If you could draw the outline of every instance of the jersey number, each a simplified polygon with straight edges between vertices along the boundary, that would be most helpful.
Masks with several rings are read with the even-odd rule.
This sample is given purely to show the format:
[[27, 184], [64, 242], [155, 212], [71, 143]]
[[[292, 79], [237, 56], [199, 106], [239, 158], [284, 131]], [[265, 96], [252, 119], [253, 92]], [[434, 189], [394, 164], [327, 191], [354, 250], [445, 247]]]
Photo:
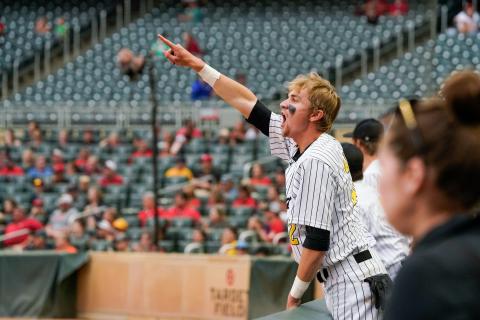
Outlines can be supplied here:
[[290, 227], [289, 232], [289, 236], [291, 245], [299, 245], [299, 242], [298, 238], [294, 237], [293, 235], [296, 229], [296, 224], [291, 224]]

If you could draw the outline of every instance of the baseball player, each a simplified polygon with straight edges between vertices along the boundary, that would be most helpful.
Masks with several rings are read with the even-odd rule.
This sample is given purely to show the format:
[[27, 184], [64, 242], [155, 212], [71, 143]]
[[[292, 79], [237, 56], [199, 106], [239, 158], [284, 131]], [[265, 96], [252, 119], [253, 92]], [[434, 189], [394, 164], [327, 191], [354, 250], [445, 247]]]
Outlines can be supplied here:
[[273, 113], [265, 107], [249, 89], [220, 73], [179, 45], [159, 36], [162, 41], [171, 48], [163, 53], [171, 63], [191, 68], [214, 89], [215, 93], [227, 103], [238, 110], [247, 120], [269, 137], [271, 153], [288, 162], [286, 171], [289, 233], [295, 259], [299, 264], [296, 277], [287, 300], [287, 308], [294, 308], [300, 304], [302, 296], [315, 276], [325, 285], [327, 306], [335, 319], [376, 319], [381, 315], [386, 292], [391, 285], [391, 281], [381, 260], [372, 247], [375, 241], [360, 221], [356, 208], [356, 195], [346, 159], [343, 154], [340, 143], [326, 133], [331, 127], [340, 107], [340, 100], [331, 84], [316, 74], [302, 75], [291, 82], [287, 99], [281, 103], [281, 114]]
[[349, 143], [342, 143], [342, 147], [348, 163], [350, 171], [358, 197], [358, 206], [360, 215], [367, 227], [367, 230], [372, 234], [376, 241], [375, 248], [383, 262], [391, 278], [394, 279], [404, 260], [409, 253], [409, 242], [407, 238], [396, 231], [387, 221], [379, 200], [378, 192], [366, 183], [363, 179], [363, 174], [362, 170], [364, 159], [362, 152], [354, 145]]
[[381, 122], [372, 118], [371, 118], [360, 121], [351, 133], [344, 134], [344, 137], [351, 137], [355, 146], [360, 149], [363, 155], [363, 179], [364, 183], [370, 186], [378, 192], [378, 182], [380, 174], [380, 167], [377, 154], [379, 144], [384, 132], [384, 128]]

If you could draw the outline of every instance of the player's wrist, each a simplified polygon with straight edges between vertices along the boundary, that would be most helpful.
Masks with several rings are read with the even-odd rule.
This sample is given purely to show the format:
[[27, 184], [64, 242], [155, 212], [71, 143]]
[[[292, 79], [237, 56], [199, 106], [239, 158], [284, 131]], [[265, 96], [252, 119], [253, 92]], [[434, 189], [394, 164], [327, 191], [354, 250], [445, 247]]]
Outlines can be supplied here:
[[210, 85], [213, 88], [216, 81], [220, 78], [221, 74], [216, 70], [207, 64], [205, 63], [200, 71], [198, 71], [198, 74], [202, 79], [204, 81]]
[[310, 284], [310, 282], [307, 282], [302, 280], [297, 276], [296, 276], [291, 289], [290, 292], [290, 296], [291, 296], [296, 299], [300, 299], [308, 288]]
[[203, 69], [206, 64], [203, 60], [197, 57], [195, 57], [192, 63], [191, 67], [194, 71], [198, 73]]

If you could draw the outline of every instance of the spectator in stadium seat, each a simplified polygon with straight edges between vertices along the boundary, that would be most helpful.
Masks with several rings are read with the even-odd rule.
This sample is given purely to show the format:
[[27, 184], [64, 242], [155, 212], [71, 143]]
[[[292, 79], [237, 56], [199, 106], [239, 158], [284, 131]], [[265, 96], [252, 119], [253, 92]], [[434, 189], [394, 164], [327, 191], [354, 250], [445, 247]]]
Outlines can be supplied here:
[[96, 175], [101, 173], [102, 171], [101, 167], [100, 166], [98, 157], [95, 155], [91, 154], [88, 158], [83, 169], [83, 172], [87, 175]]
[[2, 21], [0, 21], [0, 37], [3, 37], [6, 33], [6, 26], [4, 22]]
[[[148, 220], [154, 217], [153, 213], [154, 211], [154, 196], [153, 192], [148, 191], [143, 195], [142, 200], [142, 210], [138, 212], [138, 218], [142, 227], [146, 226]], [[164, 211], [161, 207], [157, 207], [157, 215], [160, 217], [164, 215]]]
[[200, 213], [194, 208], [188, 206], [188, 196], [183, 192], [177, 192], [174, 198], [174, 202], [173, 206], [166, 211], [163, 216], [168, 219], [179, 218], [190, 218], [199, 223], [201, 217]]
[[24, 169], [24, 170], [28, 172], [28, 170], [34, 167], [35, 163], [35, 155], [32, 149], [28, 148], [26, 149], [24, 149], [22, 153], [22, 166]]
[[95, 137], [92, 129], [91, 129], [88, 128], [84, 130], [82, 134], [82, 145], [88, 146], [96, 144], [95, 143]]
[[85, 147], [82, 147], [79, 151], [74, 162], [75, 166], [79, 169], [78, 170], [82, 172], [85, 171], [85, 168], [87, 164], [89, 158], [91, 154], [89, 148]]
[[185, 31], [182, 35], [184, 42], [184, 46], [188, 51], [197, 56], [202, 56], [203, 52], [198, 43], [191, 33]]
[[136, 80], [143, 71], [145, 66], [145, 57], [142, 55], [135, 55], [130, 49], [126, 48], [122, 48], [117, 55], [117, 63], [120, 70], [132, 80]]
[[100, 219], [103, 213], [107, 207], [103, 202], [103, 195], [99, 187], [95, 186], [89, 186], [87, 193], [87, 203], [84, 208], [82, 214], [84, 216], [92, 217], [97, 220], [101, 220]]
[[186, 0], [188, 1], [183, 1], [186, 5], [185, 13], [180, 15], [178, 17], [180, 21], [185, 22], [191, 21], [195, 24], [202, 22], [203, 18], [203, 14], [201, 8], [200, 8], [197, 0]]
[[6, 158], [3, 164], [0, 164], [0, 176], [23, 176], [25, 175], [24, 171], [21, 166], [16, 165], [14, 161], [10, 159]]
[[58, 202], [58, 208], [51, 214], [49, 218], [49, 222], [46, 227], [47, 235], [52, 236], [59, 232], [66, 232], [69, 230], [70, 226], [75, 219], [79, 216], [79, 212], [76, 208], [72, 207], [73, 203], [73, 198], [70, 194], [66, 193], [59, 198]]
[[2, 210], [0, 213], [3, 215], [12, 215], [15, 208], [17, 208], [18, 204], [17, 203], [14, 199], [10, 198], [5, 198], [3, 201]]
[[251, 196], [250, 190], [248, 186], [244, 185], [241, 185], [239, 189], [239, 193], [236, 199], [232, 202], [232, 207], [249, 207], [255, 209], [257, 206], [256, 200], [252, 197]]
[[232, 176], [228, 175], [224, 175], [221, 179], [220, 185], [220, 189], [223, 194], [223, 195], [227, 201], [231, 201], [235, 200], [238, 196], [238, 189], [236, 186]]
[[195, 186], [191, 184], [188, 184], [182, 188], [182, 192], [187, 196], [187, 206], [197, 210], [201, 207], [201, 203], [200, 199], [195, 196]]
[[39, 129], [40, 129], [40, 127], [39, 123], [34, 120], [32, 120], [28, 122], [27, 127], [28, 136], [30, 139], [30, 140], [32, 139], [33, 131]]
[[197, 138], [201, 138], [203, 135], [200, 129], [196, 126], [195, 122], [190, 119], [186, 119], [184, 122], [183, 127], [182, 127], [176, 132], [176, 136], [183, 136], [185, 137], [188, 142], [189, 140]]
[[247, 225], [247, 229], [255, 232], [257, 236], [257, 240], [259, 240], [263, 242], [267, 242], [270, 240], [268, 236], [268, 231], [262, 220], [256, 215], [249, 218], [248, 221]]
[[30, 209], [29, 217], [35, 219], [39, 221], [43, 224], [47, 223], [48, 219], [48, 214], [45, 210], [44, 205], [44, 201], [40, 198], [36, 198], [32, 201], [32, 205]]
[[34, 150], [41, 150], [41, 148], [48, 148], [49, 146], [44, 142], [42, 133], [40, 129], [36, 129], [32, 130], [29, 143], [28, 142], [29, 147], [33, 149]]
[[249, 184], [253, 186], [268, 186], [272, 184], [272, 183], [271, 179], [267, 176], [265, 175], [263, 167], [260, 163], [254, 163], [251, 169], [251, 177], [249, 181]]
[[35, 160], [35, 167], [31, 168], [27, 171], [27, 175], [32, 178], [47, 178], [52, 176], [53, 175], [53, 171], [51, 167], [47, 165], [46, 158], [46, 157], [42, 155], [38, 155]]
[[225, 209], [221, 207], [215, 206], [214, 206], [210, 208], [208, 217], [207, 226], [208, 228], [219, 229], [228, 227], [228, 223], [226, 219]]
[[130, 250], [130, 246], [129, 241], [130, 241], [129, 237], [125, 234], [119, 234], [115, 237], [114, 246], [114, 250], [118, 252], [129, 252]]
[[114, 225], [115, 220], [117, 216], [117, 212], [116, 208], [112, 207], [107, 207], [103, 213], [102, 215], [102, 219], [97, 223], [97, 236], [100, 238], [105, 239], [111, 241], [113, 241], [116, 234], [117, 233], [115, 228]]
[[12, 221], [10, 224], [8, 224], [5, 230], [5, 235], [11, 234], [17, 232], [25, 231], [26, 233], [19, 235], [4, 241], [4, 246], [11, 246], [18, 245], [22, 247], [25, 246], [29, 236], [29, 233], [33, 231], [34, 232], [38, 230], [43, 228], [43, 225], [38, 221], [34, 219], [26, 217], [24, 209], [20, 207], [18, 207], [13, 210]]
[[75, 220], [74, 220], [70, 228], [69, 233], [69, 238], [72, 240], [83, 240], [87, 238], [88, 237], [85, 230], [86, 228], [86, 224], [84, 219], [77, 219]]
[[61, 129], [58, 133], [56, 148], [57, 148], [64, 151], [68, 148], [70, 144], [69, 137], [69, 131], [66, 129]]
[[279, 216], [281, 209], [280, 205], [276, 204], [277, 203], [272, 203], [268, 209], [264, 212], [264, 216], [265, 218], [268, 231], [268, 240], [271, 242], [276, 235], [278, 234], [286, 231], [286, 225], [285, 223]]
[[48, 22], [47, 17], [41, 17], [37, 19], [35, 25], [35, 32], [39, 34], [44, 34], [50, 32], [51, 28]]
[[152, 157], [153, 153], [152, 149], [151, 149], [146, 140], [141, 137], [135, 137], [133, 143], [135, 149], [132, 153], [130, 157], [131, 159], [136, 158], [148, 158]]
[[15, 147], [20, 147], [22, 144], [21, 140], [17, 138], [16, 138], [14, 130], [10, 128], [8, 128], [5, 132], [5, 134], [3, 138], [3, 146], [8, 147], [17, 148]]
[[227, 128], [223, 128], [219, 130], [218, 137], [218, 144], [221, 145], [229, 145], [230, 143], [229, 139], [230, 133], [229, 129]]
[[388, 12], [388, 3], [384, 0], [367, 0], [363, 6], [357, 11], [358, 14], [365, 15], [367, 18], [367, 22], [371, 24], [377, 24], [380, 16], [381, 16]]
[[231, 226], [230, 226], [226, 228], [225, 228], [222, 234], [221, 238], [221, 242], [222, 248], [221, 246], [220, 250], [227, 248], [223, 246], [229, 245], [228, 246], [227, 250], [224, 251], [226, 252], [220, 252], [218, 253], [223, 253], [229, 256], [233, 256], [237, 255], [237, 251], [236, 249], [238, 238], [238, 233], [237, 229]]
[[77, 188], [78, 192], [78, 195], [84, 196], [86, 200], [87, 198], [89, 188], [90, 190], [91, 184], [91, 179], [89, 176], [85, 175], [81, 175], [78, 180]]
[[[210, 183], [208, 184], [217, 183], [220, 179], [221, 173], [219, 169], [213, 166], [213, 159], [212, 155], [206, 153], [201, 155], [200, 160], [200, 167], [199, 169], [195, 171], [195, 178], [200, 179], [204, 181]], [[210, 189], [209, 186], [208, 189]]]
[[199, 77], [197, 77], [197, 79], [192, 83], [191, 90], [191, 100], [194, 101], [208, 100], [212, 95], [213, 89], [204, 81]]
[[66, 232], [60, 232], [56, 234], [55, 235], [54, 237], [55, 241], [55, 251], [60, 252], [68, 253], [70, 254], [75, 254], [79, 250], [70, 244], [70, 242]]
[[186, 161], [184, 157], [180, 155], [176, 157], [175, 161], [175, 165], [167, 170], [165, 173], [165, 177], [169, 178], [172, 177], [184, 177], [190, 180], [193, 178], [193, 174], [191, 170], [186, 166]]
[[246, 125], [245, 127], [246, 122], [244, 120], [240, 120], [236, 122], [234, 126], [230, 132], [229, 140], [231, 145], [235, 145], [238, 143], [242, 143], [245, 141], [246, 137]]
[[216, 186], [214, 186], [211, 191], [209, 195], [207, 204], [208, 208], [217, 207], [226, 208], [227, 206], [227, 200], [225, 197], [224, 193]]
[[457, 14], [454, 18], [454, 22], [458, 32], [463, 33], [472, 33], [477, 32], [480, 24], [480, 16], [474, 9], [472, 3], [466, 2], [464, 6], [464, 10]]
[[57, 37], [62, 38], [65, 36], [68, 30], [68, 24], [65, 23], [65, 19], [62, 17], [58, 17], [55, 21], [54, 32]]
[[403, 16], [408, 14], [409, 8], [408, 1], [406, 0], [394, 0], [394, 2], [393, 3], [389, 5], [389, 14], [392, 16]]
[[157, 251], [157, 247], [153, 242], [152, 236], [149, 231], [145, 231], [141, 234], [139, 242], [137, 244], [133, 245], [133, 251], [138, 252], [153, 252]]
[[46, 238], [47, 240], [47, 235], [45, 231], [42, 229], [40, 229], [36, 231], [31, 233], [28, 240], [27, 239], [27, 244], [24, 249], [25, 250], [29, 251], [34, 250], [47, 250], [52, 249], [47, 243]]
[[99, 146], [100, 148], [109, 153], [115, 152], [115, 151], [120, 144], [121, 144], [119, 135], [117, 132], [113, 131], [108, 134], [107, 138], [106, 138], [100, 141]]
[[65, 164], [64, 157], [63, 153], [61, 149], [55, 148], [52, 153], [51, 158], [51, 162], [53, 171], [59, 171], [64, 172], [65, 170]]
[[101, 187], [107, 187], [111, 185], [121, 185], [125, 182], [124, 181], [123, 177], [116, 172], [117, 168], [117, 166], [115, 162], [111, 160], [106, 160], [103, 175], [99, 182]]
[[207, 234], [203, 228], [197, 227], [198, 228], [194, 228], [192, 234], [192, 241], [193, 243], [197, 243], [201, 245], [205, 245], [207, 238]]

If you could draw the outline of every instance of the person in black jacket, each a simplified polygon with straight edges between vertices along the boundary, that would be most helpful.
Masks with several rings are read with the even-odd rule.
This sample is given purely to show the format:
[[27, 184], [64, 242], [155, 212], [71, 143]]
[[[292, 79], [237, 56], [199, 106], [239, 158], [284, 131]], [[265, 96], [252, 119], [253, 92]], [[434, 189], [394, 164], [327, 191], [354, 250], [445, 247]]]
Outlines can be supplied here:
[[393, 291], [387, 306], [384, 319], [392, 320], [441, 319], [480, 319], [480, 216], [477, 211], [480, 198], [480, 125], [480, 77], [472, 72], [462, 72], [447, 80], [442, 91], [443, 99], [433, 99], [417, 102], [401, 100], [380, 150], [379, 157], [382, 169], [379, 187], [382, 204], [390, 222], [398, 231], [413, 238], [412, 254], [406, 260], [395, 281]]

